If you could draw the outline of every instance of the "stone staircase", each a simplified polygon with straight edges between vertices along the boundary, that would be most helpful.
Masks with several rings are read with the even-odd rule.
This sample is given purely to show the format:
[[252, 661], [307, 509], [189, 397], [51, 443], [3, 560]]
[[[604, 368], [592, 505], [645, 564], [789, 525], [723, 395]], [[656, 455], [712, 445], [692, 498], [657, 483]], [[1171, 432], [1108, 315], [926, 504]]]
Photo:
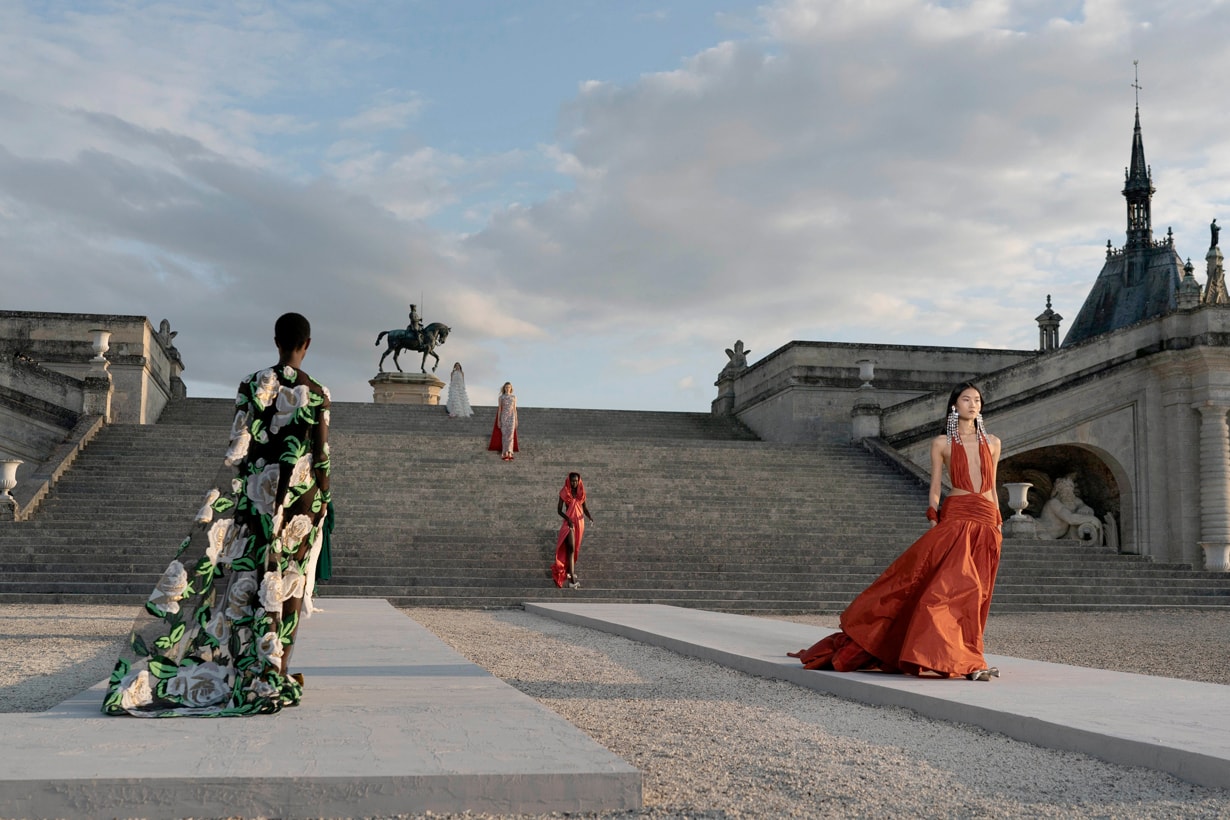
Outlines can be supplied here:
[[[853, 443], [825, 442], [806, 447], [763, 443], [735, 423], [702, 414], [521, 408], [522, 452], [509, 464], [486, 450], [495, 408], [481, 406], [471, 420], [448, 419], [441, 408], [337, 402], [332, 413], [333, 485], [338, 521], [334, 545], [334, 578], [319, 588], [322, 596], [376, 596], [404, 605], [507, 607], [529, 600], [654, 602], [750, 613], [839, 611], [924, 529], [925, 491]], [[229, 400], [193, 399], [172, 403], [156, 426], [112, 425], [100, 433], [31, 521], [0, 527], [0, 602], [140, 602], [171, 558], [222, 459], [233, 406]], [[998, 611], [1230, 606], [1230, 577], [1064, 542], [1007, 541], [993, 606]], [[556, 496], [568, 470], [584, 475], [597, 525], [587, 530], [578, 567], [582, 590], [557, 590], [548, 578], [557, 527]]]

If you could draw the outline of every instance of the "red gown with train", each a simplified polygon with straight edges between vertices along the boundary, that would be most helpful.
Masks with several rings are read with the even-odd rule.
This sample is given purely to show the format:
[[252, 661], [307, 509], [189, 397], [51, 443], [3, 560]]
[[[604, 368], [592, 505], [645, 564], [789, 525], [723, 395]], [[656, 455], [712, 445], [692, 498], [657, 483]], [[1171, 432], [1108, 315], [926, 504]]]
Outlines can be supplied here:
[[988, 667], [983, 654], [983, 636], [1002, 547], [1001, 518], [998, 505], [982, 494], [994, 488], [994, 464], [988, 443], [979, 438], [982, 487], [973, 489], [965, 447], [955, 442], [951, 448], [949, 470], [952, 486], [974, 494], [950, 495], [944, 500], [940, 520], [890, 565], [840, 616], [841, 631], [827, 636], [812, 647], [789, 655], [800, 659], [806, 668], [842, 671], [879, 670], [917, 675], [929, 673], [945, 677], [963, 676]]
[[567, 478], [559, 494], [559, 498], [563, 503], [565, 517], [558, 531], [556, 556], [552, 568], [552, 576], [556, 586], [562, 588], [568, 580], [567, 562], [568, 554], [565, 546], [571, 523], [574, 536], [573, 556], [574, 572], [585, 529], [585, 518], [584, 514], [586, 495], [583, 480], [578, 480], [578, 489], [574, 494]]

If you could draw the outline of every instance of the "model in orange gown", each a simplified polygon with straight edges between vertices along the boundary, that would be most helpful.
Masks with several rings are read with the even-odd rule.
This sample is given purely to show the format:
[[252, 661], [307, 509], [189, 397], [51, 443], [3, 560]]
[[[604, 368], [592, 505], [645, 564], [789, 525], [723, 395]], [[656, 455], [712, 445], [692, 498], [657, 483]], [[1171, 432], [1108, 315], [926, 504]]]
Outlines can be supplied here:
[[[939, 522], [897, 558], [840, 616], [840, 630], [807, 649], [789, 655], [800, 659], [806, 668], [842, 671], [878, 670], [916, 675], [929, 673], [944, 677], [964, 676], [983, 681], [998, 675], [998, 669], [988, 669], [983, 653], [983, 636], [1001, 551], [1001, 516], [994, 495], [998, 440], [988, 436], [970, 418], [965, 441], [976, 440], [981, 480], [979, 488], [972, 487], [968, 452], [959, 433], [938, 439], [933, 446], [933, 494], [938, 503], [937, 451], [950, 451], [947, 460], [951, 485], [965, 494], [950, 494], [943, 502], [942, 516], [929, 512], [928, 517]], [[970, 385], [959, 397], [978, 390]]]

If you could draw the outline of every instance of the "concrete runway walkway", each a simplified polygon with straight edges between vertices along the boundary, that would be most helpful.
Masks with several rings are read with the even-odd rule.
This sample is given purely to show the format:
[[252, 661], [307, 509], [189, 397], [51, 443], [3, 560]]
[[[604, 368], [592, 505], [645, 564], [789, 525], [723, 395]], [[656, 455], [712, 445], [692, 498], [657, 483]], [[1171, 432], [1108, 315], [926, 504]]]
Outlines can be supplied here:
[[591, 812], [640, 808], [642, 774], [554, 713], [451, 650], [431, 633], [379, 599], [320, 599], [324, 610], [304, 623], [292, 665], [307, 676], [303, 705], [269, 716], [224, 719], [104, 717], [100, 712], [103, 683], [43, 713], [0, 714], [0, 733], [7, 749], [0, 767], [0, 817], [186, 816], [351, 817], [421, 813], [511, 813]]
[[527, 611], [618, 635], [764, 677], [785, 680], [812, 689], [871, 704], [901, 706], [933, 718], [971, 724], [1043, 747], [1080, 752], [1118, 764], [1150, 768], [1204, 786], [1230, 788], [1230, 686], [1211, 684], [988, 655], [988, 662], [1000, 668], [1002, 677], [986, 683], [870, 673], [848, 674], [805, 670], [785, 653], [807, 647], [830, 631], [797, 623], [660, 605], [524, 604]]

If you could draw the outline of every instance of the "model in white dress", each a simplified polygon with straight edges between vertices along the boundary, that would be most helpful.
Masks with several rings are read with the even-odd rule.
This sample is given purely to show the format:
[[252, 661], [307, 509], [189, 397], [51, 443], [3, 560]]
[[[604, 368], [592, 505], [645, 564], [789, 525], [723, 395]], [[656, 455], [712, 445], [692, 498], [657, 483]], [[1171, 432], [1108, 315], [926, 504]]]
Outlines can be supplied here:
[[463, 369], [458, 361], [454, 366], [450, 377], [448, 401], [446, 406], [449, 417], [455, 417], [466, 418], [472, 416], [473, 412], [467, 395]]

